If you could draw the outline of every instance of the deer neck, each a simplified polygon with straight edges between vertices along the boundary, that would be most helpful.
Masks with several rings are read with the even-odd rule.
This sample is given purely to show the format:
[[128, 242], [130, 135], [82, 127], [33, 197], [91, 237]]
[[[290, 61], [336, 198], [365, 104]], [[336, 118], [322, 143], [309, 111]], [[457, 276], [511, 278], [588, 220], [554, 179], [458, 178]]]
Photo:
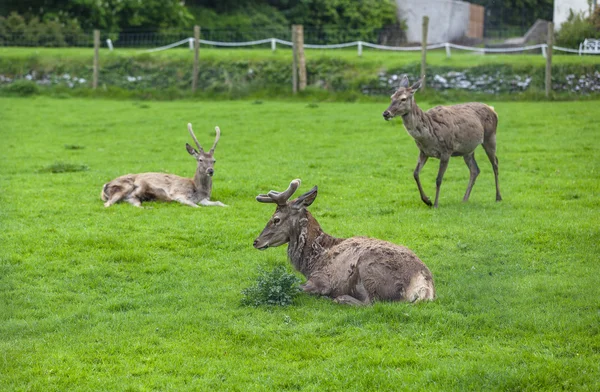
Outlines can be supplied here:
[[404, 126], [408, 132], [412, 137], [417, 139], [428, 135], [428, 129], [426, 128], [427, 120], [427, 114], [420, 109], [413, 97], [413, 100], [410, 111], [402, 116]]
[[208, 175], [197, 170], [194, 176], [193, 181], [196, 189], [196, 193], [198, 193], [201, 198], [210, 197], [212, 188], [212, 177]]
[[288, 249], [288, 256], [291, 262], [297, 270], [301, 272], [304, 276], [308, 277], [316, 270], [322, 267], [323, 256], [329, 249], [343, 241], [343, 239], [337, 238], [325, 233], [310, 212], [306, 211], [306, 215], [300, 219], [299, 224], [296, 231], [291, 234]]

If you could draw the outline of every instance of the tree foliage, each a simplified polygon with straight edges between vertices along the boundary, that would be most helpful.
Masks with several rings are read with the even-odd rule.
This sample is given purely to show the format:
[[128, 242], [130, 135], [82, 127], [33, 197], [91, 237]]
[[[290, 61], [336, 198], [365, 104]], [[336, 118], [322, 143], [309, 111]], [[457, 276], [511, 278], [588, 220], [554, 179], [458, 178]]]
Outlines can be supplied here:
[[6, 0], [3, 5], [5, 15], [9, 11], [14, 11], [30, 17], [39, 17], [42, 21], [55, 20], [63, 21], [75, 18], [84, 29], [98, 28], [110, 32], [131, 28], [142, 28], [148, 30], [154, 30], [164, 28], [174, 28], [189, 27], [193, 22], [193, 18], [190, 12], [180, 0], [69, 0], [65, 1], [53, 0]]
[[57, 19], [51, 19], [47, 18], [43, 20], [36, 16], [31, 18], [27, 21], [24, 17], [13, 11], [7, 18], [0, 16], [0, 44], [14, 44], [16, 41], [19, 45], [34, 46], [60, 46], [75, 45], [84, 41], [89, 40], [89, 35], [85, 34], [75, 19], [66, 19], [62, 22]]
[[72, 14], [81, 16], [83, 28], [91, 27], [114, 31], [129, 28], [143, 28], [149, 30], [164, 28], [181, 28], [190, 26], [194, 21], [191, 15], [180, 0], [96, 0], [69, 0], [70, 5], [69, 9]]
[[113, 32], [134, 28], [153, 30], [169, 28], [189, 28], [192, 24], [197, 23], [204, 27], [237, 29], [254, 28], [289, 28], [289, 24], [302, 24], [309, 28], [377, 29], [389, 25], [397, 23], [395, 0], [189, 0], [185, 2], [178, 0], [5, 0], [0, 6], [0, 14], [8, 15], [11, 10], [30, 17], [38, 16], [41, 20], [57, 19], [61, 21], [75, 18], [84, 29], [98, 28], [109, 32]]
[[189, 8], [194, 17], [196, 24], [208, 29], [248, 30], [254, 29], [259, 30], [269, 29], [274, 30], [280, 29], [283, 30], [289, 30], [289, 23], [285, 16], [277, 9], [267, 4], [258, 4], [251, 4], [244, 8], [232, 8], [222, 13], [218, 12], [219, 7], [212, 8], [205, 6], [190, 6]]
[[486, 7], [486, 16], [488, 25], [500, 27], [505, 25], [512, 26], [531, 26], [537, 19], [552, 20], [554, 0], [470, 0], [471, 3], [478, 4]]
[[397, 22], [396, 5], [393, 0], [365, 0], [361, 1], [345, 0], [291, 0], [280, 2], [287, 4], [287, 7], [282, 7], [282, 11], [292, 23], [316, 28], [329, 27], [337, 27], [347, 29], [374, 29], [383, 27]]
[[600, 7], [590, 17], [585, 17], [583, 13], [575, 13], [571, 10], [567, 21], [562, 24], [557, 34], [557, 44], [572, 48], [578, 48], [580, 43], [584, 41], [587, 38], [600, 38]]

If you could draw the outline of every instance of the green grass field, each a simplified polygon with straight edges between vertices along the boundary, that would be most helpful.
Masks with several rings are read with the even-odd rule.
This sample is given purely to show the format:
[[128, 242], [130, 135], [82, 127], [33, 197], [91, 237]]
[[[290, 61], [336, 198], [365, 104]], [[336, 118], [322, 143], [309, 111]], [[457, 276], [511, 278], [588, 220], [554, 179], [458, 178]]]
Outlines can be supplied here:
[[[461, 157], [452, 159], [443, 183], [439, 210], [430, 209], [421, 202], [412, 175], [419, 151], [399, 120], [385, 122], [381, 115], [388, 102], [372, 103], [230, 102], [149, 102], [36, 98], [0, 98], [0, 227], [0, 389], [41, 391], [324, 390], [440, 390], [600, 390], [600, 145], [598, 141], [598, 101], [539, 103], [491, 102], [499, 113], [498, 152], [503, 203], [495, 203], [492, 168], [480, 147], [476, 154], [481, 172], [468, 203], [461, 203], [469, 173]], [[434, 275], [438, 298], [431, 304], [377, 303], [373, 307], [353, 308], [301, 294], [292, 307], [256, 308], [241, 306], [241, 291], [255, 282], [258, 267], [288, 266], [285, 246], [259, 252], [251, 246], [275, 208], [254, 201], [256, 195], [272, 189], [282, 190], [295, 177], [303, 179], [302, 192], [317, 184], [320, 194], [311, 210], [326, 231], [337, 236], [368, 235], [408, 246], [428, 265]], [[121, 203], [106, 210], [99, 196], [103, 183], [128, 172], [159, 171], [191, 176], [196, 164], [185, 150], [187, 122], [191, 122], [202, 145], [211, 146], [215, 124], [223, 131], [216, 153], [213, 199], [229, 204], [228, 208], [192, 208], [175, 203], [147, 203], [144, 210]], [[421, 177], [427, 194], [433, 196], [438, 161], [430, 160]], [[52, 168], [68, 170], [52, 174]]]

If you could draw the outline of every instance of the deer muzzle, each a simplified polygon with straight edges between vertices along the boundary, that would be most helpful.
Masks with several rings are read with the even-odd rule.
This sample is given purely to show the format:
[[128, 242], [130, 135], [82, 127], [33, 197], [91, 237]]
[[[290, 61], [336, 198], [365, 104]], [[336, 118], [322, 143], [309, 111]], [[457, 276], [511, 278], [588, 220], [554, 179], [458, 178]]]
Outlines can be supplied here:
[[258, 238], [254, 240], [253, 245], [256, 249], [260, 250], [264, 250], [268, 248], [269, 247], [268, 243], [264, 243]]
[[386, 121], [390, 120], [393, 116], [389, 110], [386, 110], [383, 112], [383, 116]]

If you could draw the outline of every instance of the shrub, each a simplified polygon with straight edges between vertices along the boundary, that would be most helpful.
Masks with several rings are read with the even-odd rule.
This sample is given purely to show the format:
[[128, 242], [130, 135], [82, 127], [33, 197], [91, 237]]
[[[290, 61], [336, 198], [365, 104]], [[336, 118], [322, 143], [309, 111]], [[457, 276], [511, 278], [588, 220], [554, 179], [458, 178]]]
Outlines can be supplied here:
[[[578, 48], [580, 43], [587, 38], [600, 38], [600, 14], [596, 13], [591, 17], [586, 18], [582, 13], [575, 13], [571, 10], [567, 21], [562, 24], [557, 34], [557, 44], [563, 46], [573, 48]], [[594, 21], [598, 23], [598, 27], [594, 26]]]
[[293, 301], [295, 296], [299, 293], [300, 289], [298, 285], [300, 281], [294, 274], [287, 272], [285, 267], [279, 265], [270, 272], [260, 268], [257, 280], [255, 285], [243, 290], [242, 304], [248, 306], [259, 306], [263, 305], [280, 306], [285, 306], [290, 305]]
[[14, 82], [4, 87], [5, 91], [11, 94], [23, 96], [28, 96], [35, 95], [39, 94], [40, 90], [39, 86], [35, 82], [28, 80], [22, 79]]

